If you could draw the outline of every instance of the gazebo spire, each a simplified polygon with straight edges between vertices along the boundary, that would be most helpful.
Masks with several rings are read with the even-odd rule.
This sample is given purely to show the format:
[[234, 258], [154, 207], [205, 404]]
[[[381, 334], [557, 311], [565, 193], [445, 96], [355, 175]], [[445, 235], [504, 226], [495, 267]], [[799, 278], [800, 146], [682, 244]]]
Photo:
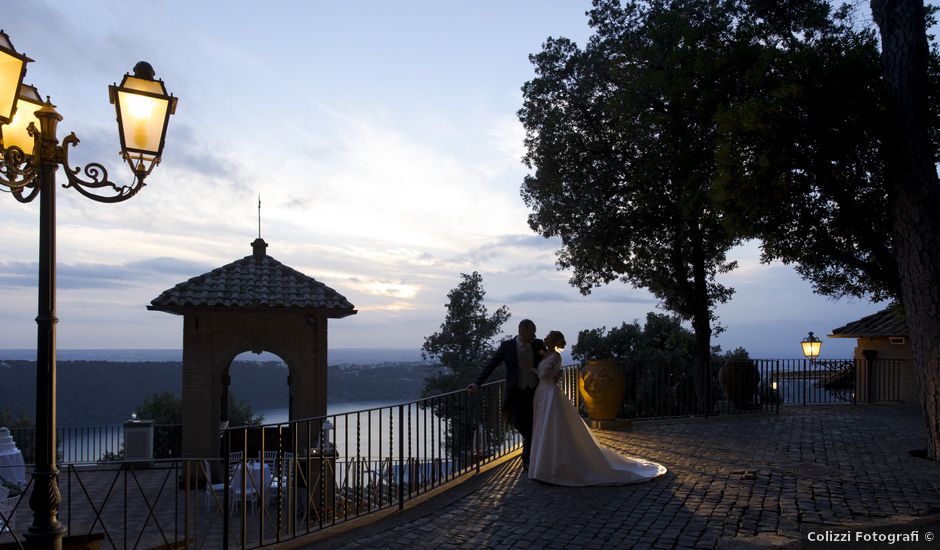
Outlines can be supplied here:
[[268, 246], [261, 236], [261, 198], [259, 192], [258, 199], [258, 237], [251, 243], [253, 250], [253, 255], [256, 261], [261, 261], [266, 254], [265, 250]]

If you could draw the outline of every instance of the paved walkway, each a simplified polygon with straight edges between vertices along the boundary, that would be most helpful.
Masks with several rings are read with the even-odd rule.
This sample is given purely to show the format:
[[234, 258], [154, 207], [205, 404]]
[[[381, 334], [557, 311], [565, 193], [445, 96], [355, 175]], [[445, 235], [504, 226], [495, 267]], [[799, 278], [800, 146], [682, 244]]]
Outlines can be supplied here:
[[800, 527], [925, 523], [940, 525], [940, 463], [910, 456], [907, 451], [924, 447], [924, 428], [917, 409], [899, 405], [783, 407], [779, 416], [767, 414], [637, 422], [629, 433], [597, 432], [598, 439], [615, 449], [658, 461], [670, 469], [666, 476], [650, 483], [622, 487], [564, 488], [532, 481], [525, 477], [516, 458], [461, 486], [411, 510], [316, 544], [317, 548], [597, 548], [744, 548], [770, 546], [800, 547]]

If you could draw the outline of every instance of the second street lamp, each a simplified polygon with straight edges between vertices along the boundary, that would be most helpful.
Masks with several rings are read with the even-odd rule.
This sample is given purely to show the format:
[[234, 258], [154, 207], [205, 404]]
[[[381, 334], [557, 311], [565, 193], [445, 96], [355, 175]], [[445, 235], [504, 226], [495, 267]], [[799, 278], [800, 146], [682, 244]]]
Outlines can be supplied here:
[[[161, 158], [169, 116], [174, 113], [177, 99], [167, 93], [162, 81], [155, 80], [152, 67], [146, 62], [137, 63], [133, 77], [126, 74], [121, 86], [111, 85], [111, 99], [116, 107], [122, 146], [122, 156], [131, 166], [134, 176], [131, 185], [118, 185], [109, 180], [107, 169], [100, 163], [89, 163], [82, 169], [70, 167], [67, 150], [80, 141], [72, 132], [59, 143], [56, 128], [62, 117], [48, 98], [44, 103], [35, 88], [21, 84], [26, 64], [30, 59], [16, 52], [6, 34], [0, 31], [0, 125], [0, 185], [6, 186], [17, 201], [25, 203], [40, 197], [39, 280], [37, 328], [36, 430], [33, 487], [29, 502], [34, 519], [25, 536], [31, 548], [60, 550], [65, 526], [58, 521], [58, 509], [61, 499], [57, 481], [56, 438], [56, 271], [55, 180], [59, 166], [63, 166], [68, 181], [62, 187], [73, 188], [88, 198], [101, 202], [120, 202], [133, 196], [145, 185], [144, 180]], [[12, 95], [16, 102], [5, 117], [3, 100]], [[20, 73], [4, 64], [22, 60], [23, 67]]]
[[8, 124], [12, 119], [18, 93], [26, 71], [26, 64], [32, 60], [22, 54], [17, 52], [10, 41], [8, 36], [0, 29], [0, 82], [4, 83], [0, 87], [0, 124]]
[[37, 89], [33, 86], [26, 84], [21, 84], [18, 94], [15, 113], [9, 123], [0, 127], [0, 144], [6, 147], [16, 147], [22, 150], [25, 155], [32, 155], [35, 141], [29, 132], [30, 125], [37, 129], [41, 126], [36, 114], [44, 105]]
[[815, 337], [813, 332], [811, 330], [806, 338], [801, 341], [802, 352], [804, 356], [810, 359], [813, 364], [820, 353], [821, 347], [821, 340]]

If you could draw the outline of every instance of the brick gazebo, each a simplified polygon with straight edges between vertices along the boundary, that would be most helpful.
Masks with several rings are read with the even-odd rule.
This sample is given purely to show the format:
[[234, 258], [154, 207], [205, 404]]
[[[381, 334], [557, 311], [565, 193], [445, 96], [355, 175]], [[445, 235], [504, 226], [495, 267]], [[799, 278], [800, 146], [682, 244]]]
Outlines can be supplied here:
[[165, 291], [152, 301], [148, 309], [182, 315], [184, 323], [182, 401], [183, 410], [182, 455], [188, 458], [214, 457], [218, 452], [218, 432], [221, 422], [226, 419], [230, 365], [236, 356], [248, 350], [257, 353], [268, 351], [278, 355], [289, 368], [290, 419], [300, 419], [325, 415], [327, 403], [327, 320], [356, 314], [354, 307], [346, 298], [324, 284], [281, 263], [266, 254], [267, 243], [259, 237], [252, 243], [253, 254], [177, 285]]

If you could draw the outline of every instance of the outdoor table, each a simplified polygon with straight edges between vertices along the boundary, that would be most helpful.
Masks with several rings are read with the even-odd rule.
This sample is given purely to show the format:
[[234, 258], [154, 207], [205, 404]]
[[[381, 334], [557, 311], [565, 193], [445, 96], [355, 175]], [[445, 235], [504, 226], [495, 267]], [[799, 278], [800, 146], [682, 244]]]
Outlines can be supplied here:
[[8, 482], [20, 484], [25, 487], [26, 481], [25, 465], [22, 453], [18, 448], [11, 451], [0, 452], [0, 478]]

